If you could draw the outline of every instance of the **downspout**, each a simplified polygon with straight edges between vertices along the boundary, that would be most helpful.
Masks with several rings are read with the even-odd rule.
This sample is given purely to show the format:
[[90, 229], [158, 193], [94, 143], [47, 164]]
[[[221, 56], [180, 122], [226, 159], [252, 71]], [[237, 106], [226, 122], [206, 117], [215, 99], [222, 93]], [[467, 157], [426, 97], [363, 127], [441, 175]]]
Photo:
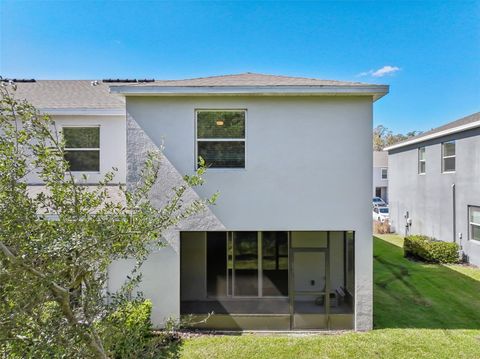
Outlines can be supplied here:
[[452, 203], [453, 209], [452, 207], [453, 227], [453, 241], [455, 244], [456, 240], [456, 189], [455, 184], [453, 184], [451, 185], [452, 191]]

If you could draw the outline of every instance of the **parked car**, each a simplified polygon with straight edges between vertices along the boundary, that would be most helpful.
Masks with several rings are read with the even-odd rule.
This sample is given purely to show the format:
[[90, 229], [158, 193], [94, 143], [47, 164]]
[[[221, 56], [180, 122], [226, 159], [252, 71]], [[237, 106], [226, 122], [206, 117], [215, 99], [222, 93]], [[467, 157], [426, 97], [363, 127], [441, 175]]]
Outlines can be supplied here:
[[373, 209], [373, 219], [383, 223], [383, 222], [388, 221], [389, 221], [390, 217], [389, 216], [389, 208], [385, 206], [374, 206]]
[[387, 206], [387, 204], [382, 198], [378, 197], [373, 197], [372, 202], [374, 206]]

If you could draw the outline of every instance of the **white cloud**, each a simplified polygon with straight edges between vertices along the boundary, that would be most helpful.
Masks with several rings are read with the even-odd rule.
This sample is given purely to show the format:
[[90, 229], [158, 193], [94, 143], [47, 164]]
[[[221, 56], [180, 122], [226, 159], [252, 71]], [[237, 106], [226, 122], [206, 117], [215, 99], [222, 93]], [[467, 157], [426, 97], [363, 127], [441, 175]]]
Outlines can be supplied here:
[[399, 67], [395, 66], [386, 65], [376, 70], [370, 70], [359, 74], [356, 76], [362, 77], [367, 76], [378, 77], [382, 77], [387, 75], [391, 75], [399, 71], [400, 69]]

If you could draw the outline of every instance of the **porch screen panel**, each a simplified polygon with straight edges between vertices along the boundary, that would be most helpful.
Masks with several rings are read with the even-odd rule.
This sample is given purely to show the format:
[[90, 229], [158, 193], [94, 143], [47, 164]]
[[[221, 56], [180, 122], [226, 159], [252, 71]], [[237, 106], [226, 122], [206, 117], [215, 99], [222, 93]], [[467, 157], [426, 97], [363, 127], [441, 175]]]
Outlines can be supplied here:
[[354, 254], [354, 233], [349, 231], [350, 232], [346, 232], [346, 288], [353, 296], [354, 292], [354, 285], [355, 281], [354, 272], [355, 261]]
[[207, 232], [207, 295], [213, 297], [222, 296], [226, 296], [227, 292], [227, 286], [226, 273], [227, 259], [226, 255], [227, 251], [226, 232]]
[[262, 275], [263, 289], [262, 287], [263, 296], [288, 296], [288, 236], [287, 232], [263, 232], [262, 237]]
[[234, 246], [234, 296], [258, 296], [258, 245], [257, 232], [233, 232]]

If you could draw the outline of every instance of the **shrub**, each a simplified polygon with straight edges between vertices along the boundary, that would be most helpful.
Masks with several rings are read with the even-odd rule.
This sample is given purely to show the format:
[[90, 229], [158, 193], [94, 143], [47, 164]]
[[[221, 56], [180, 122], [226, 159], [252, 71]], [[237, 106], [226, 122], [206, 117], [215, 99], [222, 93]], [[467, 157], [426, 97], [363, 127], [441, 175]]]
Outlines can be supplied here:
[[404, 241], [404, 255], [407, 257], [414, 257], [427, 262], [436, 263], [459, 263], [459, 245], [456, 243], [439, 241], [427, 236], [419, 235], [413, 235], [405, 238]]
[[150, 318], [152, 308], [152, 304], [150, 300], [134, 300], [122, 304], [113, 312], [107, 316], [105, 320], [101, 323], [101, 330], [105, 348], [111, 357], [116, 358], [129, 358], [146, 357], [145, 352], [151, 344], [152, 340], [152, 326]]
[[374, 232], [380, 234], [386, 234], [391, 233], [391, 230], [390, 225], [388, 221], [381, 222], [377, 221], [374, 221]]

